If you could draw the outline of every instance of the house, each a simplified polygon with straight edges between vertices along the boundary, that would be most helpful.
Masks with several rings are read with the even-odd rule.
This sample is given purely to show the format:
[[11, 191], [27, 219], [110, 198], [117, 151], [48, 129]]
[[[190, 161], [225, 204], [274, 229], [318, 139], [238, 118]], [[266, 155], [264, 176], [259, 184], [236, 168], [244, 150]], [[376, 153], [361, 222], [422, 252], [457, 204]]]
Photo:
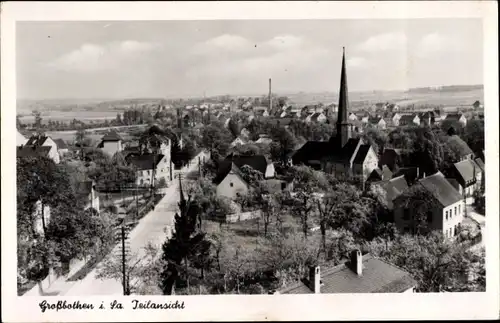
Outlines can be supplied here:
[[50, 137], [43, 135], [32, 135], [28, 140], [24, 146], [20, 146], [17, 152], [17, 156], [43, 156], [52, 159], [54, 163], [59, 164], [60, 158], [58, 150], [57, 145]]
[[403, 116], [402, 114], [399, 120], [399, 126], [419, 125], [420, 125], [420, 119], [418, 115], [419, 114], [404, 114]]
[[426, 112], [420, 113], [419, 116], [421, 125], [426, 126], [431, 126], [435, 124], [435, 116], [433, 111], [428, 111]]
[[306, 122], [317, 122], [321, 123], [325, 122], [327, 118], [326, 117], [322, 112], [316, 112], [310, 115], [306, 118]]
[[26, 144], [27, 140], [17, 129], [16, 140], [16, 146], [22, 146]]
[[349, 293], [413, 293], [417, 284], [409, 273], [387, 262], [368, 254], [362, 255], [360, 250], [355, 250], [350, 253], [349, 260], [337, 266], [321, 271], [320, 266], [315, 266], [309, 267], [308, 276], [296, 283], [277, 291], [276, 294], [326, 294]]
[[450, 121], [458, 123], [463, 127], [465, 127], [467, 123], [467, 119], [466, 118], [463, 114], [459, 113], [449, 113], [451, 114], [447, 114], [444, 120], [446, 121]]
[[54, 139], [55, 144], [56, 142], [57, 147], [60, 157], [64, 156], [69, 150], [69, 148], [65, 141], [61, 139]]
[[351, 112], [351, 114], [350, 112], [348, 118], [351, 122], [358, 121], [358, 117], [355, 115], [357, 114], [355, 114]]
[[383, 181], [391, 179], [393, 176], [393, 172], [385, 165], [383, 165], [382, 168], [375, 168], [369, 176], [367, 180], [367, 181], [374, 182]]
[[386, 147], [388, 148], [384, 148], [379, 161], [379, 167], [382, 168], [385, 164], [391, 171], [395, 171], [397, 167], [400, 167], [404, 165], [404, 160], [407, 154], [409, 153], [401, 149], [392, 148]]
[[239, 136], [231, 142], [230, 146], [231, 148], [240, 145], [244, 145], [252, 142], [244, 137], [244, 136], [241, 135]]
[[372, 183], [373, 186], [378, 186], [384, 190], [385, 194], [385, 204], [389, 210], [394, 210], [394, 200], [409, 188], [408, 184], [404, 176], [402, 174], [401, 176], [395, 177], [388, 180], [383, 180], [379, 182]]
[[347, 118], [349, 111], [349, 104], [347, 86], [347, 80], [345, 60], [345, 50], [342, 57], [341, 78], [339, 96], [338, 112], [336, 128], [336, 135], [332, 135], [328, 141], [308, 141], [295, 152], [291, 156], [292, 163], [296, 165], [303, 164], [333, 174], [337, 177], [355, 179], [363, 184], [371, 173], [377, 166], [378, 162], [376, 153], [371, 146], [364, 143], [360, 138], [353, 138], [352, 134], [354, 126]]
[[388, 104], [386, 110], [387, 111], [393, 113], [393, 112], [397, 112], [401, 109], [400, 108], [397, 104], [391, 103], [393, 104]]
[[104, 152], [110, 156], [112, 156], [117, 152], [121, 152], [123, 149], [123, 139], [114, 130], [111, 130], [102, 137], [100, 143], [97, 148], [101, 148]]
[[377, 117], [370, 117], [368, 120], [368, 124], [373, 127], [379, 129], [386, 129], [386, 124], [385, 120], [381, 117], [379, 116], [375, 116]]
[[261, 106], [256, 106], [258, 107], [253, 107], [253, 111], [256, 116], [260, 116], [267, 117], [269, 116], [269, 112], [267, 107]]
[[92, 181], [84, 181], [77, 184], [76, 192], [79, 197], [83, 200], [85, 204], [84, 208], [85, 210], [91, 208], [95, 209], [99, 214], [100, 210], [99, 197], [95, 188], [95, 183]]
[[359, 121], [363, 124], [368, 124], [370, 116], [370, 114], [366, 112], [360, 112], [362, 113], [357, 113], [356, 115]]
[[475, 191], [480, 190], [482, 186], [483, 174], [483, 170], [474, 160], [470, 159], [465, 159], [465, 160], [458, 162], [454, 164], [451, 170], [451, 177], [455, 179], [460, 185], [460, 192], [467, 198], [472, 197]]
[[251, 188], [250, 184], [244, 179], [244, 176], [241, 171], [241, 168], [246, 165], [252, 167], [253, 169], [262, 173], [264, 179], [270, 179], [275, 177], [274, 165], [266, 160], [264, 155], [246, 156], [241, 156], [229, 155], [225, 160], [221, 162], [216, 176], [213, 182], [217, 187], [216, 191], [218, 196], [224, 196], [233, 199], [240, 195], [246, 194]]
[[128, 163], [134, 167], [136, 171], [136, 185], [141, 186], [149, 186], [152, 184], [153, 174], [154, 170], [154, 178], [156, 183], [163, 179], [168, 182], [169, 181], [170, 167], [169, 157], [161, 154], [143, 154], [141, 155], [129, 155], [127, 159], [126, 159]]
[[398, 113], [394, 113], [391, 119], [392, 124], [395, 126], [399, 126], [399, 122], [401, 118], [401, 115]]
[[272, 118], [268, 120], [269, 123], [275, 126], [287, 128], [289, 125], [294, 119], [292, 118]]
[[[432, 175], [422, 178], [414, 185], [419, 185], [424, 189], [431, 193], [434, 199], [436, 206], [432, 211], [427, 214], [427, 222], [428, 230], [433, 231], [440, 231], [448, 238], [454, 237], [457, 233], [458, 228], [463, 221], [465, 209], [465, 204], [461, 195], [445, 177], [440, 171]], [[403, 204], [400, 196], [394, 200], [394, 220], [397, 228], [406, 233], [415, 233], [416, 225], [413, 219], [413, 210]]]
[[459, 160], [462, 161], [468, 159], [472, 159], [474, 158], [474, 154], [473, 152], [466, 142], [457, 135], [452, 135], [447, 137], [447, 142], [449, 146], [453, 146], [459, 153]]

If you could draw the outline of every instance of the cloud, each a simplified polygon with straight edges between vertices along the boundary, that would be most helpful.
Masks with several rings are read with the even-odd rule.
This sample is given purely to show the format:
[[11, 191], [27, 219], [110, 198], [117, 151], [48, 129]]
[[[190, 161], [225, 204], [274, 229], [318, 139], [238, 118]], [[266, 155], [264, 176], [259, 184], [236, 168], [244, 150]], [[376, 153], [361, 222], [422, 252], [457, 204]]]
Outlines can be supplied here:
[[368, 52], [377, 52], [395, 50], [406, 50], [407, 44], [407, 38], [405, 33], [401, 32], [391, 32], [377, 35], [369, 38], [362, 43], [357, 46], [357, 49]]
[[66, 71], [87, 72], [93, 72], [101, 70], [107, 70], [116, 68], [131, 59], [137, 58], [139, 53], [143, 53], [151, 51], [159, 47], [158, 44], [144, 42], [140, 42], [132, 40], [128, 40], [120, 42], [113, 42], [102, 45], [88, 43], [84, 44], [79, 48], [63, 55], [48, 63], [47, 65], [54, 69]]
[[351, 57], [353, 58], [349, 58], [346, 60], [347, 66], [355, 68], [360, 68], [365, 67], [368, 65], [368, 61], [365, 58], [361, 57]]
[[429, 56], [448, 51], [455, 51], [460, 50], [461, 46], [459, 41], [454, 38], [445, 36], [441, 34], [435, 32], [426, 35], [421, 39], [417, 46], [417, 55], [421, 57], [429, 57]]
[[300, 47], [303, 43], [303, 42], [302, 38], [292, 35], [280, 35], [271, 39], [264, 44], [271, 47], [279, 50], [286, 49], [291, 49]]
[[238, 35], [224, 34], [195, 45], [193, 49], [193, 53], [196, 54], [206, 55], [207, 54], [216, 54], [227, 51], [232, 52], [236, 52], [241, 51], [248, 50], [254, 47], [253, 43], [247, 39]]

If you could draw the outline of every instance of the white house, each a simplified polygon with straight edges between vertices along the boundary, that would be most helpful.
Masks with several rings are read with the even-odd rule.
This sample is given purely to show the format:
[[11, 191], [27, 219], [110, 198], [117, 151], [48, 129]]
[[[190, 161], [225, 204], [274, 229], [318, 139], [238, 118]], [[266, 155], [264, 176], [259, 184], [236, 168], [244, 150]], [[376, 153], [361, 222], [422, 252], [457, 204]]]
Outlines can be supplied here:
[[166, 183], [170, 180], [169, 176], [170, 172], [170, 162], [168, 156], [160, 154], [144, 154], [142, 155], [134, 155], [127, 158], [128, 162], [135, 167], [136, 171], [136, 185], [141, 186], [150, 186], [152, 182], [153, 176], [154, 172], [155, 183], [157, 183], [163, 179]]
[[77, 190], [76, 190], [78, 195], [85, 201], [85, 205], [84, 208], [85, 210], [91, 208], [95, 209], [99, 214], [100, 210], [100, 206], [99, 197], [95, 189], [95, 183], [92, 181], [86, 181], [78, 183]]
[[21, 147], [23, 151], [29, 151], [25, 148], [31, 148], [35, 152], [39, 152], [38, 155], [42, 154], [51, 159], [57, 164], [59, 164], [60, 158], [57, 145], [50, 137], [43, 135], [32, 135], [23, 147]]
[[351, 112], [348, 117], [349, 120], [352, 121], [358, 121], [358, 117], [356, 116], [357, 115]]
[[462, 127], [465, 127], [467, 123], [467, 119], [463, 114], [459, 113], [449, 113], [451, 114], [447, 114], [444, 120], [448, 120], [457, 122], [457, 123], [461, 124]]
[[399, 120], [399, 125], [401, 126], [416, 125], [420, 125], [420, 119], [418, 115], [419, 114], [405, 114], [401, 116]]
[[386, 129], [386, 124], [385, 120], [381, 117], [371, 117], [373, 118], [369, 118], [369, 124], [373, 127], [379, 129]]
[[69, 150], [68, 149], [68, 145], [63, 141], [65, 140], [59, 139], [54, 139], [55, 144], [56, 143], [60, 157], [62, 157], [66, 154], [67, 154]]
[[[427, 215], [427, 226], [429, 230], [434, 231], [436, 230], [441, 232], [448, 238], [454, 237], [457, 233], [458, 228], [463, 220], [465, 209], [465, 204], [462, 196], [448, 181], [441, 172], [437, 172], [436, 174], [422, 178], [414, 185], [419, 185], [430, 192], [434, 198], [435, 206]], [[413, 218], [413, 210], [402, 203], [402, 196], [398, 196], [394, 201], [394, 219], [396, 227], [402, 231], [408, 233], [415, 233], [416, 225]]]
[[394, 113], [394, 114], [391, 119], [393, 125], [395, 126], [399, 126], [399, 122], [401, 118], [401, 115], [398, 113]]
[[113, 130], [112, 130], [106, 134], [102, 137], [101, 142], [98, 146], [100, 148], [107, 154], [112, 157], [116, 152], [120, 152], [124, 150], [123, 149], [122, 138]]
[[22, 146], [26, 144], [27, 140], [17, 129], [16, 140], [16, 146]]
[[317, 122], [321, 123], [326, 122], [326, 116], [321, 112], [316, 112], [310, 115], [306, 118], [306, 122]]

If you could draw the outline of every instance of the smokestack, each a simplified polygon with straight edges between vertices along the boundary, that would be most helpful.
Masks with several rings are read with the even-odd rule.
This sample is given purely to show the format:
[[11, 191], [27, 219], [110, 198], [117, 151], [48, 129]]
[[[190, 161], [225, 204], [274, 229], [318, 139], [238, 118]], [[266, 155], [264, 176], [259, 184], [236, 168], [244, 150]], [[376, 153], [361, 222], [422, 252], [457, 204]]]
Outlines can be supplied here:
[[362, 276], [362, 255], [360, 250], [353, 250], [351, 253], [350, 258], [350, 262], [352, 270], [359, 276]]
[[309, 268], [309, 280], [310, 288], [314, 293], [319, 294], [320, 292], [321, 283], [320, 274], [320, 267], [318, 266], [312, 266], [310, 267]]
[[271, 85], [272, 87], [271, 81], [272, 83], [271, 78], [269, 78], [269, 111], [271, 111], [272, 107], [272, 94]]

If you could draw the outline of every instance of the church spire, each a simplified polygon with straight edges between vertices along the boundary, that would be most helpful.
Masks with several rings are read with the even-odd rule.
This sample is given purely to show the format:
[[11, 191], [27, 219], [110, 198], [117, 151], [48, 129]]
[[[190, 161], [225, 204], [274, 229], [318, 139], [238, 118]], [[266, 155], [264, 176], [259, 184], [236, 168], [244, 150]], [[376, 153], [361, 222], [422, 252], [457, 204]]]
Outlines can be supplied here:
[[348, 96], [347, 77], [346, 73], [345, 52], [345, 47], [343, 47], [342, 65], [341, 70], [341, 75], [339, 95], [338, 113], [337, 124], [337, 136], [338, 144], [342, 147], [345, 145], [351, 136], [351, 126], [348, 122], [347, 118], [349, 106]]

